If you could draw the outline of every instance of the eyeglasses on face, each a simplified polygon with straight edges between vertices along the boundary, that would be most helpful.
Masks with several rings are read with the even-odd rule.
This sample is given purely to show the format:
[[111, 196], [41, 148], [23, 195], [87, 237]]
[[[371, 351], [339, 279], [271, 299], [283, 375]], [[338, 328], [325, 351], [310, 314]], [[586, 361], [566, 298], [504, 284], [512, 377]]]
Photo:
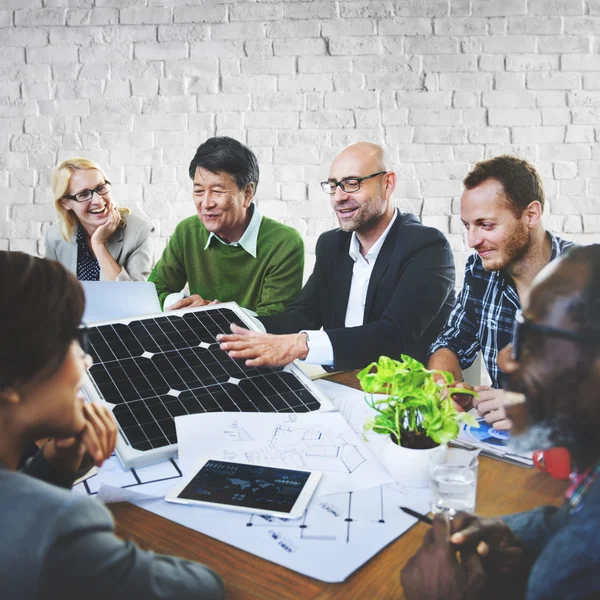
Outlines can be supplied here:
[[518, 311], [515, 318], [515, 323], [513, 332], [512, 351], [512, 358], [516, 361], [520, 361], [523, 356], [523, 349], [528, 335], [532, 332], [552, 337], [556, 337], [573, 341], [580, 343], [597, 343], [598, 336], [595, 334], [586, 334], [536, 323], [526, 318], [521, 311]]
[[89, 332], [88, 328], [86, 324], [82, 322], [79, 327], [77, 333], [76, 339], [82, 351], [85, 355], [89, 354], [90, 348], [89, 336]]
[[74, 195], [64, 195], [63, 198], [66, 199], [73, 200], [77, 202], [86, 202], [90, 201], [93, 197], [94, 193], [102, 196], [108, 193], [111, 189], [111, 184], [109, 181], [105, 181], [92, 190], [88, 189], [83, 190]]
[[388, 171], [382, 171], [368, 175], [364, 177], [349, 177], [341, 179], [339, 182], [333, 179], [321, 182], [321, 186], [324, 192], [331, 195], [335, 195], [338, 185], [344, 192], [348, 193], [357, 192], [360, 188], [362, 181], [370, 179], [379, 175], [386, 174]]

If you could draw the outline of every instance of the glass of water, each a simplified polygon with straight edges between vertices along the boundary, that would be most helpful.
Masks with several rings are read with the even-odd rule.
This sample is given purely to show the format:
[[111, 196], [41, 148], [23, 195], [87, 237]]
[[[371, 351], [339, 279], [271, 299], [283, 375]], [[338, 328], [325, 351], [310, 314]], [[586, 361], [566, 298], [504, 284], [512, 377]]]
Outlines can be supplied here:
[[471, 512], [475, 511], [478, 466], [478, 451], [471, 451], [455, 448], [449, 448], [445, 453], [432, 455], [429, 462], [430, 480], [431, 509], [432, 513], [446, 513], [451, 519], [459, 511]]

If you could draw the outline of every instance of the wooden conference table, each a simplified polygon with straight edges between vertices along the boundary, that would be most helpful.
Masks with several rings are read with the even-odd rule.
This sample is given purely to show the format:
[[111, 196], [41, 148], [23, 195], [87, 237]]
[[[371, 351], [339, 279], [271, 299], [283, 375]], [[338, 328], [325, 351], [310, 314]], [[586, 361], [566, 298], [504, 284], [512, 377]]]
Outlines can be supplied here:
[[[420, 522], [376, 555], [341, 584], [329, 584], [309, 578], [170, 521], [128, 503], [108, 505], [116, 520], [118, 536], [137, 542], [141, 547], [198, 561], [211, 567], [221, 575], [225, 583], [227, 598], [233, 600], [256, 599], [340, 599], [389, 598], [399, 599], [404, 598], [399, 579], [400, 570], [419, 547], [427, 526]], [[489, 516], [528, 510], [543, 504], [560, 504], [567, 485], [564, 481], [555, 480], [536, 469], [528, 469], [481, 456], [480, 460], [477, 496], [477, 512]], [[357, 387], [354, 373], [345, 373], [329, 377], [334, 381]]]

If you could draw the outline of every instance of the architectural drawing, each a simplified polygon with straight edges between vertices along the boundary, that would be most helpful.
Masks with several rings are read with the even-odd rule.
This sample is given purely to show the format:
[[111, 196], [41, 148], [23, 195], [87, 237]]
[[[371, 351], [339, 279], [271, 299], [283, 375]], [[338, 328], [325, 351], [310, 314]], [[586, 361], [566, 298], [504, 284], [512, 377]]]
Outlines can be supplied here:
[[[297, 414], [209, 413], [176, 418], [179, 459], [135, 470], [124, 470], [116, 458], [111, 458], [96, 475], [74, 488], [76, 492], [94, 494], [102, 485], [130, 489], [146, 495], [145, 500], [134, 497], [130, 500], [142, 508], [297, 572], [327, 582], [340, 582], [415, 523], [415, 519], [403, 513], [398, 506], [408, 506], [420, 512], [429, 511], [429, 494], [427, 490], [408, 490], [394, 484], [370, 449], [338, 412]], [[296, 467], [323, 471], [322, 479], [302, 518], [291, 520], [168, 503], [162, 499], [176, 483], [181, 471], [185, 473], [195, 465], [200, 456], [275, 466]]]
[[[420, 512], [428, 512], [429, 498], [427, 490], [407, 490], [396, 484], [390, 484], [369, 489], [314, 497], [301, 519], [295, 520], [170, 504], [159, 498], [133, 502], [154, 513], [297, 572], [326, 582], [340, 582], [413, 525], [416, 520], [402, 512], [398, 506], [408, 506]], [[118, 482], [136, 491], [156, 497], [163, 496], [176, 484], [178, 466], [170, 462], [135, 470], [135, 474], [122, 468], [116, 457], [112, 457], [97, 475], [76, 486], [74, 492], [94, 495], [101, 484], [114, 485]]]
[[[183, 475], [175, 458], [167, 461], [146, 467], [125, 470], [114, 453], [97, 472], [97, 473], [73, 487], [75, 492], [95, 496], [102, 485], [108, 485], [125, 489], [130, 489], [143, 494], [164, 496], [168, 490], [176, 485]], [[165, 492], [161, 493], [164, 487]]]
[[318, 427], [305, 427], [298, 425], [295, 420], [275, 426], [268, 445], [244, 453], [248, 462], [268, 466], [284, 466], [288, 468], [296, 468], [329, 472], [352, 473], [367, 460], [357, 446], [351, 442], [347, 442], [343, 435], [337, 434]]
[[234, 420], [231, 424], [229, 428], [224, 432], [232, 441], [241, 442], [245, 442], [252, 441], [252, 438], [248, 432], [244, 428], [239, 426], [237, 420]]

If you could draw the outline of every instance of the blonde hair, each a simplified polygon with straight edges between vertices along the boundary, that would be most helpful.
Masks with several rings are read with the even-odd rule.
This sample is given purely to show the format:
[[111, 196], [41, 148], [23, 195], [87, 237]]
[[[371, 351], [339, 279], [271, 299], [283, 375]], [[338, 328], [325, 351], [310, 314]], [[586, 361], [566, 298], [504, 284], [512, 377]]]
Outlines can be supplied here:
[[[51, 184], [55, 207], [61, 229], [62, 236], [65, 241], [69, 241], [74, 237], [76, 228], [78, 224], [78, 220], [73, 211], [67, 209], [63, 206], [62, 201], [69, 187], [70, 179], [73, 173], [77, 170], [98, 170], [105, 180], [107, 180], [105, 172], [98, 164], [91, 160], [83, 158], [78, 157], [64, 160], [57, 166], [53, 170], [51, 174]], [[125, 216], [131, 213], [129, 208], [119, 207], [117, 203], [113, 201], [112, 203], [119, 212], [121, 217], [118, 227], [122, 228], [126, 226], [126, 221]]]

